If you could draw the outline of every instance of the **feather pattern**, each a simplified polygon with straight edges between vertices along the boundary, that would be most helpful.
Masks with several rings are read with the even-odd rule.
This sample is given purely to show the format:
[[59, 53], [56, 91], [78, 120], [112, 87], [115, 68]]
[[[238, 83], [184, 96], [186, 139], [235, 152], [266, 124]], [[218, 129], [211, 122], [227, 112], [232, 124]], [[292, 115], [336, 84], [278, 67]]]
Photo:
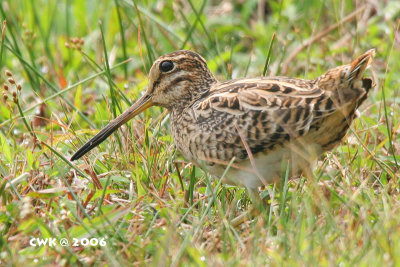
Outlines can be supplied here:
[[[268, 155], [276, 155], [272, 160], [273, 164], [280, 164], [285, 157], [301, 159], [297, 165], [308, 165], [320, 154], [332, 148], [342, 139], [352, 120], [356, 109], [364, 99], [372, 84], [368, 78], [356, 81], [373, 56], [372, 50], [363, 55], [350, 65], [342, 66], [331, 70], [315, 80], [307, 80], [282, 77], [263, 77], [238, 79], [214, 84], [204, 96], [182, 110], [171, 110], [171, 118], [172, 130], [178, 149], [182, 151], [185, 157], [195, 162], [200, 166], [204, 166], [212, 173], [220, 176], [232, 157], [236, 157], [237, 169], [249, 168], [249, 156], [246, 150], [246, 144], [255, 158], [262, 158]], [[266, 183], [276, 178], [280, 173], [269, 172], [273, 167], [261, 174]], [[258, 177], [254, 177], [247, 187], [258, 186], [263, 183]], [[304, 155], [300, 155], [287, 148], [295, 144], [295, 150], [305, 151]], [[298, 166], [295, 172], [302, 172], [305, 166]], [[244, 141], [238, 132], [241, 131]], [[246, 173], [247, 178], [252, 176]], [[244, 175], [242, 170], [239, 175]], [[242, 184], [247, 182], [238, 181]]]

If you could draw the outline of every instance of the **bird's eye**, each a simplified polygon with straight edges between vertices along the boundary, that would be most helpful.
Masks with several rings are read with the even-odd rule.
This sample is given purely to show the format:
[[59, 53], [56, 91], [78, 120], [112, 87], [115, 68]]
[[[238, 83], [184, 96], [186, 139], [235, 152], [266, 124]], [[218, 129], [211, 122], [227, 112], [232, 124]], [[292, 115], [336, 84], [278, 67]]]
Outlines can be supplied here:
[[173, 62], [169, 60], [168, 60], [161, 62], [160, 66], [160, 70], [163, 72], [167, 72], [172, 70], [174, 66]]

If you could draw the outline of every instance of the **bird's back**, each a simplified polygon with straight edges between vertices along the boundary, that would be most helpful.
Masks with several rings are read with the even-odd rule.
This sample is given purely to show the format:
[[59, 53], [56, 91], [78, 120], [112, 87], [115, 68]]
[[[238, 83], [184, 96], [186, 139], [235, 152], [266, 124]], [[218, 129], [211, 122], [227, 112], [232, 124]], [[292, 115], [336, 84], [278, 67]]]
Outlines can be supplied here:
[[350, 64], [331, 69], [315, 80], [306, 80], [281, 77], [264, 77], [239, 79], [215, 84], [206, 95], [179, 114], [171, 114], [172, 131], [177, 146], [187, 158], [204, 166], [218, 177], [233, 157], [237, 158], [227, 179], [231, 182], [244, 184], [248, 187], [261, 186], [260, 175], [267, 183], [279, 174], [280, 164], [286, 158], [291, 162], [295, 171], [303, 170], [320, 154], [332, 148], [342, 139], [353, 119], [356, 109], [365, 99], [369, 90], [372, 86], [372, 79], [362, 77], [363, 73], [372, 60], [375, 51], [369, 50]]

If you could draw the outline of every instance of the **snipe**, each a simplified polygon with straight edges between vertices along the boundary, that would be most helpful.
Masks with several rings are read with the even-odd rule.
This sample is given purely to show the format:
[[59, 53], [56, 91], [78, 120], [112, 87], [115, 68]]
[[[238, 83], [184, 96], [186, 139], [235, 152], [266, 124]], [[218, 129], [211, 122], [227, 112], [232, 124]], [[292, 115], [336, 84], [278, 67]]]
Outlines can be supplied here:
[[154, 62], [149, 75], [149, 87], [143, 96], [125, 112], [111, 122], [73, 155], [71, 160], [78, 159], [103, 141], [123, 124], [144, 110], [155, 104], [169, 109], [172, 134], [176, 145], [186, 159], [201, 167], [217, 178], [221, 176], [231, 160], [235, 158], [226, 176], [226, 183], [243, 185], [251, 191], [280, 177], [282, 162], [289, 162], [293, 174], [309, 171], [316, 158], [324, 152], [330, 150], [341, 141], [354, 118], [358, 107], [362, 104], [373, 84], [371, 79], [362, 77], [365, 70], [372, 60], [376, 52], [372, 49], [355, 59], [352, 63], [334, 68], [314, 80], [307, 80], [282, 77], [262, 77], [237, 79], [219, 83], [208, 68], [205, 60], [199, 54], [189, 51], [178, 51], [162, 56]]

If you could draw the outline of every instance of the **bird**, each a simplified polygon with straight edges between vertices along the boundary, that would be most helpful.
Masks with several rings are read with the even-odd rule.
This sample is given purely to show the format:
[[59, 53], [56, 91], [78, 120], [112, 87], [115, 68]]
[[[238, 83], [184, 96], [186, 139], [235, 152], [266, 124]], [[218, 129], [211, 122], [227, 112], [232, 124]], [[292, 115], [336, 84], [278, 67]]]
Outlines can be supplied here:
[[251, 194], [255, 195], [259, 187], [280, 181], [282, 166], [289, 166], [291, 176], [309, 173], [317, 160], [323, 153], [331, 150], [341, 142], [352, 122], [357, 116], [359, 107], [366, 99], [371, 88], [375, 86], [372, 78], [363, 77], [365, 71], [371, 64], [375, 55], [375, 49], [371, 49], [354, 59], [351, 63], [330, 69], [320, 76], [311, 80], [278, 76], [274, 77], [264, 77], [242, 78], [219, 82], [208, 67], [205, 58], [190, 50], [179, 50], [159, 57], [153, 64], [149, 72], [149, 85], [143, 95], [130, 107], [101, 130], [72, 156], [71, 161], [77, 160], [102, 142], [122, 125], [146, 109], [154, 105], [166, 108], [170, 115], [170, 128], [176, 147], [187, 160], [200, 167], [217, 179], [223, 177], [223, 182], [246, 187]]

